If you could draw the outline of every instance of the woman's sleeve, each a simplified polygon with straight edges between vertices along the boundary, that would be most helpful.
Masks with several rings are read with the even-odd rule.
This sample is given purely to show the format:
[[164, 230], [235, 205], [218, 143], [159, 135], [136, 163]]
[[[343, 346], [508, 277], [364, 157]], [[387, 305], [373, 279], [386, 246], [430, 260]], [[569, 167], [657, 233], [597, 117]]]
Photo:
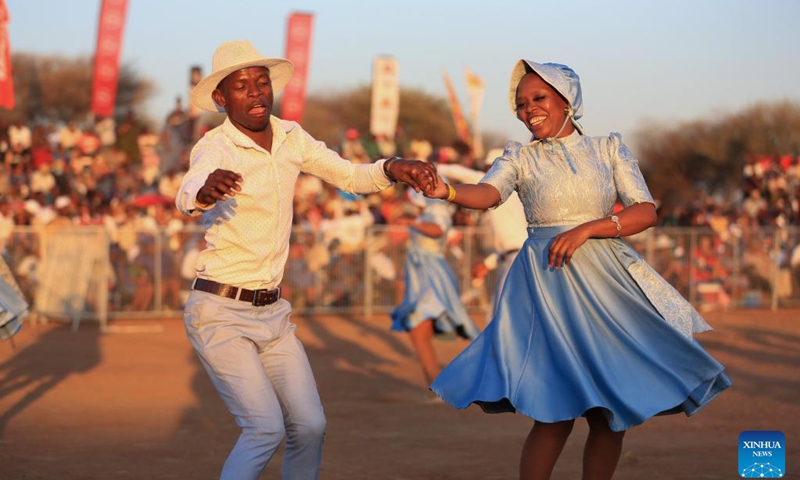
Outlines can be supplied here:
[[493, 186], [497, 189], [501, 196], [500, 204], [504, 203], [515, 190], [517, 183], [517, 171], [516, 160], [519, 156], [522, 146], [519, 142], [509, 141], [504, 150], [503, 155], [497, 158], [490, 169], [478, 183], [485, 183]]
[[639, 168], [638, 160], [621, 140], [621, 135], [617, 133], [613, 133], [609, 136], [611, 164], [613, 172], [613, 176], [618, 195], [620, 200], [625, 207], [644, 202], [655, 203], [642, 174]]

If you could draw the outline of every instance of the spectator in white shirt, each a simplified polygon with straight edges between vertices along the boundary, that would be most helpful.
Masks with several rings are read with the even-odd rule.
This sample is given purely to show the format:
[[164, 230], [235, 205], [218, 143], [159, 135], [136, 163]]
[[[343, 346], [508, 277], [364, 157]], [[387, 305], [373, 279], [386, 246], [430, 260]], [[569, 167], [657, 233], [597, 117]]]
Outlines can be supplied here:
[[96, 121], [94, 129], [100, 140], [101, 149], [107, 149], [115, 145], [116, 141], [116, 125], [114, 119], [110, 117], [99, 117]]
[[58, 136], [60, 145], [65, 152], [70, 152], [77, 147], [83, 133], [83, 132], [74, 121], [71, 121], [59, 130]]
[[32, 145], [32, 133], [30, 128], [21, 121], [17, 121], [8, 127], [8, 131], [9, 141], [11, 148], [17, 151], [22, 152], [29, 150]]

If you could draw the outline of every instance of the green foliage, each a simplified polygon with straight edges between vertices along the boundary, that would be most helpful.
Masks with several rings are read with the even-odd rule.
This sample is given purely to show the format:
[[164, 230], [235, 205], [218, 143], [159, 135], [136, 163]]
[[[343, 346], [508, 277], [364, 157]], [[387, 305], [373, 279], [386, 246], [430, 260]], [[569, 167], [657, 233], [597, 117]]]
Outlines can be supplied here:
[[[362, 86], [352, 90], [330, 93], [325, 96], [313, 94], [307, 98], [302, 124], [305, 129], [318, 139], [331, 146], [338, 145], [348, 128], [357, 128], [364, 138], [369, 132], [371, 91], [369, 86]], [[424, 138], [436, 146], [452, 145], [457, 138], [447, 100], [442, 97], [436, 97], [417, 89], [400, 89], [400, 109], [398, 121], [398, 139], [402, 141], [414, 138]], [[489, 134], [493, 143], [505, 143], [495, 134]]]
[[[12, 112], [0, 108], [0, 121], [7, 122], [16, 118], [31, 123], [65, 123], [71, 120], [82, 120], [88, 118], [90, 114], [93, 64], [92, 59], [84, 57], [74, 58], [15, 53], [12, 58], [12, 71], [16, 97], [16, 107]], [[152, 82], [139, 76], [131, 66], [123, 65], [120, 70], [116, 105], [117, 113], [121, 116], [131, 109], [139, 110], [150, 95], [154, 94], [154, 86]]]
[[[72, 58], [31, 54], [20, 52], [12, 56], [12, 69], [17, 101], [14, 111], [0, 109], [0, 123], [22, 120], [31, 124], [65, 123], [71, 120], [81, 121], [90, 118], [93, 61], [89, 57]], [[314, 136], [334, 148], [339, 144], [348, 128], [357, 128], [365, 139], [369, 136], [371, 89], [369, 85], [342, 91], [308, 95], [302, 126]], [[426, 138], [435, 146], [452, 145], [457, 138], [448, 103], [444, 97], [437, 97], [416, 89], [401, 89], [398, 125], [398, 140], [402, 142], [415, 138]], [[131, 65], [121, 65], [116, 104], [116, 115], [121, 118], [130, 110], [136, 111], [142, 119], [144, 104], [156, 89], [151, 80], [141, 77]], [[484, 135], [485, 148], [505, 145], [505, 136], [487, 131]], [[220, 123], [225, 116], [208, 114], [202, 120], [212, 125]], [[276, 104], [276, 112], [280, 112], [280, 106]]]

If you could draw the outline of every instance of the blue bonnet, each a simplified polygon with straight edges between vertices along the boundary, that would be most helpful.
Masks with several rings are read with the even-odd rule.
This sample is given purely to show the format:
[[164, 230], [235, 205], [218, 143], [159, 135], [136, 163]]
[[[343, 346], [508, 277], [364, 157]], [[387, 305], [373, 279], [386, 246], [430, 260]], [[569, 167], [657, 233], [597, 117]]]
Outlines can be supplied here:
[[579, 76], [568, 66], [555, 63], [537, 63], [529, 60], [521, 59], [515, 65], [511, 75], [509, 90], [509, 100], [512, 111], [516, 114], [516, 98], [517, 88], [522, 78], [528, 73], [535, 73], [558, 92], [568, 103], [571, 110], [570, 115], [573, 125], [583, 135], [583, 127], [576, 121], [583, 116], [583, 109], [582, 96]]

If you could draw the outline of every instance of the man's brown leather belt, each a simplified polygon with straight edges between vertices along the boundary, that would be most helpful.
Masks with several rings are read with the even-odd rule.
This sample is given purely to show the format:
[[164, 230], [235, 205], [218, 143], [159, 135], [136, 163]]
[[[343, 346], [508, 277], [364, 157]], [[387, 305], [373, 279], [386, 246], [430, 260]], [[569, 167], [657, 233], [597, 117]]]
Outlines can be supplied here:
[[206, 292], [225, 297], [250, 303], [255, 306], [263, 306], [272, 304], [276, 302], [280, 299], [281, 290], [280, 287], [272, 290], [263, 289], [259, 290], [249, 290], [228, 285], [201, 278], [196, 278], [193, 285], [192, 289]]

